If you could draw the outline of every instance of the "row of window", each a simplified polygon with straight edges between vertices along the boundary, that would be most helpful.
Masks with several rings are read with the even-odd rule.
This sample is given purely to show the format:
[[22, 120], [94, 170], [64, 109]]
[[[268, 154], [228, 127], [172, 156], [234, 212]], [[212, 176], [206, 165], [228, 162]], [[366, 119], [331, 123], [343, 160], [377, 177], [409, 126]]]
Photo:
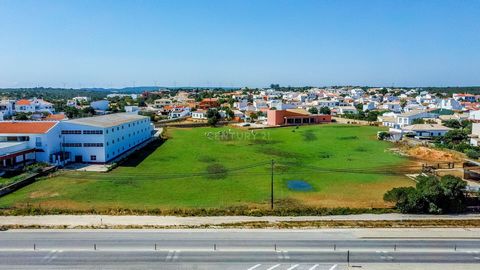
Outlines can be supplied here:
[[[148, 130], [145, 128], [140, 129], [142, 130], [137, 131], [133, 131], [133, 133], [129, 133], [128, 136], [129, 137], [131, 137], [133, 135], [140, 134], [140, 132], [144, 132]], [[112, 144], [115, 144], [115, 139], [112, 139]], [[120, 137], [118, 137], [117, 140], [117, 142], [120, 142]], [[121, 140], [123, 140], [126, 138], [123, 136], [122, 135]], [[107, 143], [107, 147], [109, 145], [108, 141]]]
[[[129, 122], [128, 127], [135, 126], [136, 124], [138, 125], [142, 123], [147, 123], [148, 119], [144, 119], [146, 120], [141, 120], [136, 122], [130, 123]], [[118, 131], [120, 130], [120, 126], [117, 126], [116, 129]], [[111, 128], [111, 129], [112, 134], [115, 130], [115, 128]], [[123, 125], [122, 124], [121, 129], [124, 129], [125, 127], [125, 125]], [[106, 131], [106, 134], [108, 134], [108, 128]]]
[[85, 130], [84, 129], [83, 134], [103, 134], [103, 130]]
[[[62, 129], [61, 134], [82, 134], [82, 131], [80, 130], [63, 130]], [[103, 134], [103, 130], [83, 130], [83, 134]]]
[[[83, 147], [103, 147], [103, 143], [83, 143]], [[82, 143], [62, 143], [62, 146], [65, 147], [82, 147]]]

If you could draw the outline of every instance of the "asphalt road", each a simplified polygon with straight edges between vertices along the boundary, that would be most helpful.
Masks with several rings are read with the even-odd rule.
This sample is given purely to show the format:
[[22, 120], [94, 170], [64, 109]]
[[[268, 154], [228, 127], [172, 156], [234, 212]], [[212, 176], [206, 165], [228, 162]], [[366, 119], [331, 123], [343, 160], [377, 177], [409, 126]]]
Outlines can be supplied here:
[[480, 267], [480, 237], [454, 239], [454, 235], [443, 238], [360, 238], [346, 230], [341, 232], [309, 231], [282, 232], [268, 231], [132, 231], [111, 231], [107, 230], [85, 231], [10, 231], [0, 232], [0, 268], [5, 269], [209, 269], [280, 270], [324, 270], [345, 269], [349, 266], [361, 266], [367, 264], [397, 265], [408, 264], [426, 265], [430, 264], [473, 265]]

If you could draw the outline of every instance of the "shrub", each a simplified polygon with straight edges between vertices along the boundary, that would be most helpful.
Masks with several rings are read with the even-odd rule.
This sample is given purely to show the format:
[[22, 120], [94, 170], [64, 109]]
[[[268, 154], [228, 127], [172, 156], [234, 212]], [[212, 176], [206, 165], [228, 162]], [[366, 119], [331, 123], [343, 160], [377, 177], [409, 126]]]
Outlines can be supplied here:
[[480, 153], [479, 152], [472, 149], [470, 149], [465, 152], [467, 156], [468, 157], [472, 159], [478, 159], [480, 157]]
[[207, 168], [208, 177], [213, 179], [224, 178], [227, 176], [227, 168], [221, 164], [217, 163], [216, 163], [209, 165]]
[[396, 203], [396, 208], [403, 213], [425, 213], [432, 214], [455, 213], [459, 213], [465, 211], [466, 207], [466, 198], [465, 194], [466, 182], [460, 178], [450, 175], [446, 175], [439, 179], [434, 176], [418, 176], [416, 187], [409, 187], [395, 188], [389, 191], [384, 194], [384, 200], [390, 202]]

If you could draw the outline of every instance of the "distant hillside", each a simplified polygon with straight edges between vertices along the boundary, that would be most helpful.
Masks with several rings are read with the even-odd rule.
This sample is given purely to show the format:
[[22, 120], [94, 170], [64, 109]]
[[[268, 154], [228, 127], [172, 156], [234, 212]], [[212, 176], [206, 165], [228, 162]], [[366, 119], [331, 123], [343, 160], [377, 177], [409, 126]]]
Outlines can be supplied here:
[[454, 93], [462, 93], [477, 94], [475, 95], [480, 94], [480, 86], [473, 86], [469, 87], [423, 87], [422, 90], [434, 93], [445, 93], [449, 95], [453, 94]]

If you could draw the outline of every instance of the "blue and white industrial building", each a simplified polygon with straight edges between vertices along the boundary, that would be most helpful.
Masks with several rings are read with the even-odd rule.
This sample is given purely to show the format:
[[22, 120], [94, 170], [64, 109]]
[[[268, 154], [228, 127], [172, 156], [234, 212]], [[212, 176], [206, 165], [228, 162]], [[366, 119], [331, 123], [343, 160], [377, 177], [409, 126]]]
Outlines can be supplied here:
[[14, 167], [25, 160], [45, 162], [57, 165], [63, 165], [68, 162], [91, 163], [108, 163], [125, 156], [134, 150], [142, 147], [152, 139], [154, 130], [150, 118], [133, 113], [119, 113], [114, 114], [59, 121], [0, 121], [0, 140], [1, 144], [0, 151], [0, 160], [4, 159], [6, 162], [0, 163], [0, 167], [9, 165]]

